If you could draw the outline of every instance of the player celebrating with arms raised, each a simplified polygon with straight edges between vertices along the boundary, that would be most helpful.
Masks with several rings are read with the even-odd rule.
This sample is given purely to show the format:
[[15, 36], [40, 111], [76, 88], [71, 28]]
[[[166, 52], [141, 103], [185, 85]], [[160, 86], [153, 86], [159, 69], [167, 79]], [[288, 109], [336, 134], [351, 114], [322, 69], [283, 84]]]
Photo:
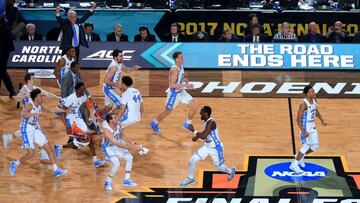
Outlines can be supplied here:
[[175, 65], [170, 68], [169, 75], [169, 91], [167, 94], [167, 98], [165, 106], [165, 110], [157, 115], [155, 119], [149, 124], [152, 129], [154, 134], [160, 134], [159, 122], [163, 120], [166, 117], [171, 114], [172, 110], [175, 109], [179, 102], [186, 104], [190, 107], [188, 114], [188, 118], [183, 124], [183, 126], [186, 130], [191, 123], [196, 111], [194, 101], [191, 95], [187, 93], [186, 89], [192, 89], [193, 87], [188, 81], [185, 77], [185, 71], [184, 73], [183, 63], [184, 59], [181, 51], [177, 51], [173, 53], [173, 58], [175, 61]]
[[194, 175], [195, 171], [196, 163], [201, 160], [205, 160], [210, 155], [216, 168], [220, 171], [228, 174], [228, 179], [229, 181], [233, 179], [236, 171], [235, 167], [231, 168], [231, 169], [224, 165], [223, 146], [219, 138], [217, 126], [216, 122], [211, 118], [212, 109], [208, 106], [205, 106], [201, 109], [200, 114], [201, 118], [204, 122], [204, 129], [201, 133], [195, 130], [192, 124], [188, 125], [188, 129], [194, 134], [192, 139], [195, 143], [199, 138], [205, 140], [205, 142], [193, 155], [189, 162], [188, 170], [189, 174], [187, 178], [182, 182], [181, 182], [180, 186], [187, 186], [195, 183]]
[[295, 173], [300, 174], [304, 172], [301, 168], [305, 168], [305, 164], [304, 159], [305, 155], [311, 153], [319, 148], [319, 139], [317, 130], [315, 126], [315, 116], [321, 120], [323, 126], [326, 126], [327, 124], [321, 115], [317, 107], [316, 98], [316, 94], [312, 86], [309, 85], [304, 88], [303, 92], [305, 95], [305, 97], [300, 105], [297, 117], [297, 122], [299, 126], [300, 130], [300, 135], [302, 146], [300, 150], [295, 156], [295, 160], [291, 164], [289, 168], [295, 172]]

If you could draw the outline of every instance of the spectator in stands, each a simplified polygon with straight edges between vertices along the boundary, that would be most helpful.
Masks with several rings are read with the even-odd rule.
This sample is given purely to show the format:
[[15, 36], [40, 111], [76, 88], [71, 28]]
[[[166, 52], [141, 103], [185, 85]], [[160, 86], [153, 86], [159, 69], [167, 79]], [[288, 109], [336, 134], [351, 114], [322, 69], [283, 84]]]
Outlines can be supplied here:
[[328, 42], [339, 43], [345, 43], [350, 42], [349, 35], [348, 37], [348, 32], [344, 31], [343, 30], [343, 25], [341, 21], [338, 21], [334, 23], [334, 27], [329, 27], [328, 34], [327, 38]]
[[245, 29], [245, 36], [247, 35], [251, 35], [252, 33], [252, 26], [256, 24], [256, 25], [260, 25], [260, 33], [264, 33], [264, 32], [263, 28], [259, 22], [259, 18], [257, 14], [253, 13], [252, 12], [249, 16], [249, 22], [246, 28]]
[[75, 85], [79, 82], [81, 82], [80, 70], [80, 66], [78, 62], [77, 61], [73, 61], [70, 66], [71, 67], [70, 71], [67, 72], [64, 77], [61, 78], [61, 83], [60, 81], [61, 87], [61, 98], [65, 98], [67, 97], [74, 92], [75, 92]]
[[121, 25], [120, 24], [116, 24], [114, 27], [114, 31], [111, 33], [107, 35], [107, 41], [117, 41], [115, 42], [124, 41], [128, 41], [128, 36], [124, 34], [123, 35], [123, 30]]
[[24, 30], [25, 25], [23, 16], [22, 15], [17, 7], [14, 7], [14, 3], [13, 0], [6, 0], [6, 18], [10, 27], [12, 35], [14, 36], [16, 40], [19, 40], [23, 30]]
[[291, 41], [297, 42], [298, 40], [296, 35], [290, 31], [290, 24], [288, 22], [284, 22], [282, 25], [282, 31], [275, 34], [273, 40], [274, 42]]
[[155, 42], [156, 40], [154, 35], [152, 34], [150, 34], [149, 29], [145, 26], [141, 26], [139, 29], [139, 34], [135, 35], [134, 37], [134, 41], [137, 42]]
[[1, 86], [1, 81], [3, 81], [5, 85], [5, 86], [9, 93], [9, 97], [11, 98], [16, 95], [13, 84], [9, 75], [7, 71], [7, 63], [9, 56], [10, 52], [15, 50], [9, 26], [7, 24], [4, 17], [0, 17], [0, 84]]
[[217, 40], [220, 42], [238, 42], [239, 40], [239, 38], [235, 35], [234, 35], [230, 29], [225, 29], [223, 32], [222, 36]]
[[164, 39], [165, 42], [182, 42], [186, 41], [186, 36], [180, 33], [179, 34], [180, 27], [178, 23], [173, 23], [170, 28], [170, 33], [167, 34]]
[[62, 19], [60, 15], [60, 6], [56, 7], [56, 19], [60, 26], [63, 34], [61, 41], [60, 48], [62, 51], [62, 55], [65, 55], [68, 48], [72, 46], [75, 47], [77, 56], [76, 59], [77, 61], [79, 58], [79, 46], [81, 45], [88, 48], [88, 44], [85, 38], [85, 33], [83, 28], [80, 24], [84, 23], [92, 14], [93, 16], [93, 12], [96, 7], [96, 3], [92, 3], [91, 9], [87, 12], [79, 19], [77, 17], [77, 13], [73, 10], [69, 10], [67, 14], [68, 18], [69, 19]]
[[324, 41], [323, 36], [321, 34], [317, 33], [317, 24], [314, 22], [310, 22], [308, 26], [308, 33], [302, 36], [301, 41], [301, 42], [310, 43], [320, 43]]
[[258, 24], [254, 24], [252, 27], [252, 34], [245, 36], [245, 37], [244, 41], [247, 42], [252, 42], [256, 43], [263, 42], [267, 42], [268, 40], [267, 36], [261, 33], [260, 34], [261, 27], [262, 26]]
[[208, 33], [203, 31], [199, 31], [192, 34], [192, 41], [197, 42], [206, 42], [210, 40]]
[[355, 32], [354, 43], [360, 43], [360, 31], [356, 33]]
[[85, 38], [87, 42], [96, 41], [100, 41], [100, 37], [98, 33], [93, 32], [94, 28], [93, 24], [89, 23], [85, 23], [84, 27], [85, 29]]
[[36, 26], [32, 23], [28, 23], [26, 26], [26, 33], [23, 34], [20, 38], [20, 40], [30, 41], [39, 40], [43, 40], [41, 34], [36, 32]]

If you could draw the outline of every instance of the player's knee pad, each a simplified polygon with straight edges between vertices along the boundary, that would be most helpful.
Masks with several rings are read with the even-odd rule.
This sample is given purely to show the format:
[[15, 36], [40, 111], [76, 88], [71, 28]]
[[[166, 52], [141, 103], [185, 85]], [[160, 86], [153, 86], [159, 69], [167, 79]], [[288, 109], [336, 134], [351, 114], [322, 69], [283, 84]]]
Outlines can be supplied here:
[[310, 149], [313, 151], [317, 151], [315, 150], [319, 149], [320, 145], [318, 144], [313, 144], [314, 145], [311, 145]]
[[306, 144], [307, 143], [303, 144], [301, 150], [300, 148], [300, 152], [303, 154], [307, 154], [305, 153], [311, 148]]

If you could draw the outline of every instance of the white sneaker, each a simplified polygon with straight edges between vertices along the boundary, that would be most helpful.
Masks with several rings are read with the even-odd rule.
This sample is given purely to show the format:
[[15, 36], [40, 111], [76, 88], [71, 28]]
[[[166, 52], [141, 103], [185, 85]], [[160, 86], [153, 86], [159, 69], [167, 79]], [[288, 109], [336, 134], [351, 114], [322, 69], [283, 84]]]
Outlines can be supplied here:
[[3, 148], [6, 149], [8, 148], [8, 145], [13, 138], [14, 137], [10, 134], [3, 134], [2, 138], [3, 140]]
[[290, 170], [294, 171], [296, 174], [302, 174], [304, 172], [298, 165], [293, 162], [292, 162], [290, 166], [289, 165]]
[[195, 179], [192, 179], [188, 177], [183, 181], [182, 181], [180, 185], [181, 187], [185, 187], [190, 185], [195, 184]]
[[40, 160], [45, 160], [46, 161], [50, 160], [48, 153], [43, 149], [41, 149], [40, 152]]
[[[304, 161], [304, 157], [299, 161], [299, 165], [301, 168], [305, 168], [306, 166], [305, 162]], [[295, 159], [297, 158], [297, 154], [294, 155]]]

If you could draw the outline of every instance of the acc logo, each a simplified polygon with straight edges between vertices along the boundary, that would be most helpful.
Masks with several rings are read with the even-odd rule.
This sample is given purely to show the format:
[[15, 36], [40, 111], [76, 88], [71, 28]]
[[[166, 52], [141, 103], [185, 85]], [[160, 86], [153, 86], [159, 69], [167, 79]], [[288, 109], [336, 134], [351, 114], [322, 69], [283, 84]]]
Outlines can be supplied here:
[[[90, 55], [85, 58], [81, 59], [84, 60], [111, 60], [113, 59], [112, 54], [111, 56], [113, 50], [100, 50]], [[131, 60], [132, 58], [131, 54], [132, 54], [137, 50], [124, 50], [122, 51], [123, 55], [123, 60]]]
[[290, 182], [295, 182], [304, 181], [302, 182], [318, 180], [323, 178], [328, 174], [328, 170], [322, 166], [310, 163], [306, 163], [306, 166], [304, 170], [304, 173], [300, 174], [296, 174], [291, 170], [289, 168], [291, 162], [283, 162], [285, 163], [280, 163], [272, 165], [266, 168], [264, 172], [268, 176], [275, 179]]

